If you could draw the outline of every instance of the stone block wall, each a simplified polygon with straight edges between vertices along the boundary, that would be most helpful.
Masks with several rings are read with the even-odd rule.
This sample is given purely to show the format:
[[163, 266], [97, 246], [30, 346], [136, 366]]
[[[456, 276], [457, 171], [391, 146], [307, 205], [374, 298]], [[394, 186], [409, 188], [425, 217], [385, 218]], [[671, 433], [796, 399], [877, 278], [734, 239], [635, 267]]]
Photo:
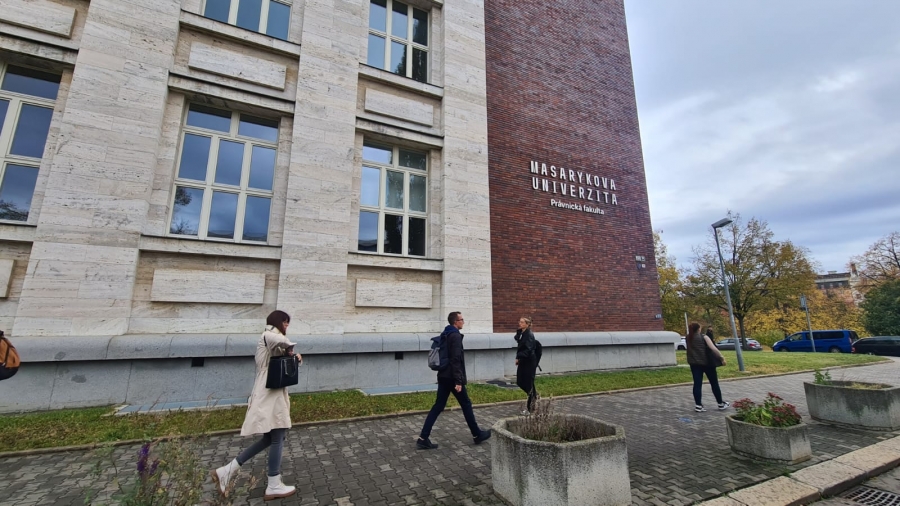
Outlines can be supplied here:
[[[564, 0], [551, 2], [496, 0], [485, 4], [491, 219], [490, 223], [493, 281], [494, 323], [495, 331], [514, 329], [520, 316], [531, 314], [539, 331], [662, 330], [656, 273], [650, 218], [624, 12], [623, 0]], [[553, 206], [555, 200], [576, 209]], [[537, 174], [532, 173], [531, 162], [538, 162]]]

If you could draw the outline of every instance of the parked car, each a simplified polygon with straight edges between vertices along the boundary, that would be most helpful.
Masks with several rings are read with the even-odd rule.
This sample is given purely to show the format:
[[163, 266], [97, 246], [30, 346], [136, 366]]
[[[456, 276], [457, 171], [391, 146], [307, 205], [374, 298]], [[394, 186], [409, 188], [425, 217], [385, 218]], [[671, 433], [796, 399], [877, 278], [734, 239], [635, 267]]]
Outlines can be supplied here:
[[863, 338], [853, 343], [851, 349], [853, 354], [864, 354], [888, 356], [895, 356], [900, 357], [900, 337], [896, 336], [876, 336], [878, 337]]
[[678, 350], [686, 350], [686, 340], [684, 336], [682, 336], [679, 342], [675, 343], [675, 349]]
[[[720, 350], [735, 350], [735, 338], [727, 338], [719, 341], [715, 343], [717, 348]], [[747, 339], [748, 350], [753, 351], [762, 351], [762, 345], [757, 341], [753, 339]]]
[[[813, 336], [815, 343], [816, 352], [847, 353], [851, 353], [852, 344], [859, 339], [856, 332], [849, 330], [818, 330], [813, 332]], [[773, 346], [773, 351], [788, 352], [811, 352], [813, 343], [809, 340], [809, 331], [805, 331], [795, 333], [780, 341], [776, 342]]]

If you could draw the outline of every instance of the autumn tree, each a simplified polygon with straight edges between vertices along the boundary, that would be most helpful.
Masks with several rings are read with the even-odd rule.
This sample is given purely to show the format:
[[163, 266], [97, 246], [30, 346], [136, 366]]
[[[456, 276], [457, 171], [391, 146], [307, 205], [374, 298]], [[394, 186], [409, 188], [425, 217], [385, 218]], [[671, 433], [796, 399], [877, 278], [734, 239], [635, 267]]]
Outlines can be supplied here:
[[860, 287], [863, 291], [887, 281], [900, 279], [900, 232], [895, 231], [873, 243], [866, 252], [859, 256], [854, 257], [850, 260], [857, 265], [860, 281]]
[[[742, 346], [746, 347], [746, 319], [753, 313], [783, 306], [796, 299], [800, 294], [814, 284], [815, 274], [806, 250], [788, 241], [776, 241], [766, 222], [752, 218], [745, 224], [739, 215], [729, 212], [728, 216], [733, 222], [722, 228], [720, 241], [735, 319], [738, 325]], [[714, 307], [721, 311], [727, 311], [727, 303], [723, 286], [719, 259], [713, 233], [705, 245], [694, 248], [695, 258], [692, 271], [687, 277], [684, 292], [692, 298], [702, 307]]]
[[865, 312], [864, 319], [866, 329], [874, 335], [900, 335], [900, 279], [883, 282], [867, 291], [861, 305]]
[[683, 286], [682, 274], [677, 266], [675, 258], [670, 256], [665, 245], [662, 241], [661, 232], [654, 231], [654, 239], [655, 257], [657, 266], [662, 312], [665, 330], [683, 333], [685, 329], [684, 316], [686, 309], [682, 291]]
[[[810, 319], [813, 329], [851, 329], [863, 334], [862, 310], [855, 305], [850, 298], [838, 291], [823, 291], [811, 286], [805, 292], [810, 310]], [[748, 317], [747, 328], [749, 334], [763, 344], [770, 346], [788, 334], [807, 329], [806, 312], [800, 308], [799, 299], [756, 312]]]

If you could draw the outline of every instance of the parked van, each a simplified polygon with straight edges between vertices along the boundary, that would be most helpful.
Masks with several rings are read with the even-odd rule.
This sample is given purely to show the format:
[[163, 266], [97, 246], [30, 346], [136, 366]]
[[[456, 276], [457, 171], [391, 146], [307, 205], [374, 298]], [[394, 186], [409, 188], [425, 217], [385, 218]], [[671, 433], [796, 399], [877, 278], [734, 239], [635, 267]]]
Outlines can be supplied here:
[[[856, 332], [848, 330], [817, 330], [813, 332], [813, 337], [815, 341], [816, 352], [847, 353], [851, 353], [852, 348], [851, 344], [859, 339]], [[813, 351], [808, 331], [795, 333], [780, 341], [776, 342], [773, 346], [773, 351], [794, 352], [809, 352]]]

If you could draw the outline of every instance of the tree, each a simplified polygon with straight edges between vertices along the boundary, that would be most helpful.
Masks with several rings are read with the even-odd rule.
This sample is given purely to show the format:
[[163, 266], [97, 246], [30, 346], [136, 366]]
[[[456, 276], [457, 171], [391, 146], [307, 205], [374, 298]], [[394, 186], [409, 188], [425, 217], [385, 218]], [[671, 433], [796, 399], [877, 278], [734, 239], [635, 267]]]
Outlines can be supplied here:
[[850, 260], [857, 265], [860, 279], [860, 288], [866, 290], [887, 281], [900, 279], [900, 232], [895, 231], [880, 239], [870, 246], [868, 250], [860, 256], [854, 257]]
[[[752, 218], [744, 225], [739, 214], [729, 212], [727, 216], [734, 221], [721, 230], [721, 245], [734, 313], [740, 332], [742, 346], [746, 347], [746, 332], [745, 323], [748, 316], [755, 312], [780, 307], [796, 299], [800, 294], [814, 284], [815, 274], [806, 250], [795, 245], [789, 241], [776, 241], [766, 222]], [[693, 248], [696, 255], [691, 274], [687, 278], [685, 292], [695, 299], [700, 307], [712, 307], [724, 312], [727, 308], [718, 255], [712, 234], [706, 245]]]
[[890, 281], [886, 281], [868, 290], [861, 305], [865, 312], [864, 321], [866, 329], [873, 335], [900, 335], [900, 279]]
[[666, 246], [662, 241], [660, 232], [653, 232], [656, 264], [657, 265], [664, 329], [682, 334], [685, 329], [684, 320], [685, 304], [682, 292], [683, 285], [682, 274], [677, 267], [674, 257], [669, 256]]
[[[813, 329], [851, 329], [863, 334], [862, 311], [846, 296], [838, 291], [823, 291], [811, 286], [805, 292], [810, 310], [810, 319]], [[799, 299], [769, 309], [756, 312], [748, 318], [747, 328], [750, 335], [762, 343], [769, 346], [786, 335], [807, 329], [806, 312], [799, 307]]]

